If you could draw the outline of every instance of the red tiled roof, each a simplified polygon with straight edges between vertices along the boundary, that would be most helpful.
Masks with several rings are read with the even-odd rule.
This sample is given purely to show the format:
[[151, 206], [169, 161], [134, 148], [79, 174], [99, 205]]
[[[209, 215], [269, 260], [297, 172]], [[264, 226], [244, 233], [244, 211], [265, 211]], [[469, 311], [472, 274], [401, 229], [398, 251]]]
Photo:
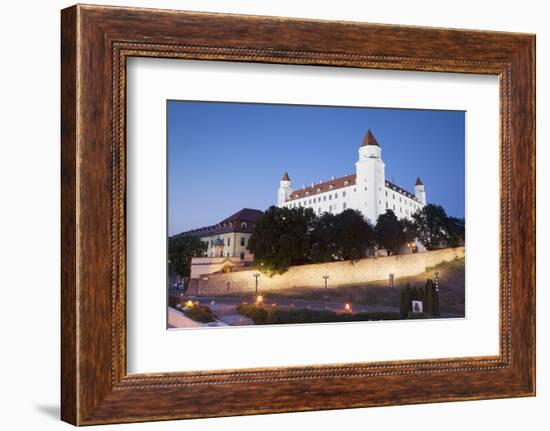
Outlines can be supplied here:
[[380, 146], [377, 141], [370, 129], [369, 129], [366, 134], [363, 141], [361, 146], [372, 145], [374, 145], [380, 147]]
[[236, 213], [218, 223], [218, 224], [203, 227], [180, 233], [174, 236], [189, 236], [200, 237], [198, 238], [233, 232], [248, 233], [252, 233], [255, 223], [260, 217], [264, 215], [264, 212], [259, 210], [254, 209], [244, 208]]
[[356, 178], [356, 174], [352, 174], [332, 180], [323, 182], [319, 184], [315, 184], [311, 187], [307, 187], [299, 190], [293, 191], [289, 200], [293, 200], [305, 197], [307, 192], [309, 196], [316, 194], [339, 189], [348, 186], [355, 184]]

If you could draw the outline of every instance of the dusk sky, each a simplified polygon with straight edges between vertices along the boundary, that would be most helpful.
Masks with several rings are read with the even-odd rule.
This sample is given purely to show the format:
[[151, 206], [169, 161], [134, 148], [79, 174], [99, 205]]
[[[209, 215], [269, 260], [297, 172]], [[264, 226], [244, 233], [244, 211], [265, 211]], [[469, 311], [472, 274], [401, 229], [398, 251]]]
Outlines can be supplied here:
[[243, 208], [253, 208], [263, 210], [276, 203], [279, 181], [284, 172], [288, 171], [294, 190], [318, 181], [355, 173], [355, 163], [358, 159], [358, 149], [368, 129], [372, 131], [382, 149], [382, 158], [385, 163], [386, 179], [413, 193], [416, 178], [420, 177], [425, 185], [428, 203], [435, 203], [443, 206], [449, 215], [464, 218], [465, 202], [465, 113], [461, 111], [444, 111], [259, 104], [168, 101], [167, 131], [168, 135], [168, 219], [170, 235], [187, 230], [215, 224]]

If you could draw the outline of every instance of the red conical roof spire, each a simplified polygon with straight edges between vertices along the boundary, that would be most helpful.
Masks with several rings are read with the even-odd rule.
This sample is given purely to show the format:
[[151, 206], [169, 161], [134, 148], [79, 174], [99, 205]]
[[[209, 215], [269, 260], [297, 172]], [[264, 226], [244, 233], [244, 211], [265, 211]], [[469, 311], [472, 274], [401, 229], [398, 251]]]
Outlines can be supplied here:
[[285, 171], [284, 175], [282, 176], [281, 181], [290, 181], [290, 179], [288, 173]]
[[372, 145], [374, 145], [380, 147], [380, 146], [377, 141], [370, 129], [368, 129], [367, 133], [364, 138], [361, 146]]

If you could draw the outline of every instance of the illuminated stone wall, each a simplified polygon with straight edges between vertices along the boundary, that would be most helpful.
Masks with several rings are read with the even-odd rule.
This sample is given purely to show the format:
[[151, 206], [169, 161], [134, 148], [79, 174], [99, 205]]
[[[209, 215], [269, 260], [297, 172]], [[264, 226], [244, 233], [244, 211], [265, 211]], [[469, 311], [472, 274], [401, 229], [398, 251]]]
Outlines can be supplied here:
[[[428, 267], [434, 266], [442, 262], [464, 257], [465, 253], [464, 247], [457, 247], [426, 252], [377, 258], [365, 258], [354, 264], [347, 261], [295, 266], [282, 275], [276, 275], [270, 278], [262, 274], [259, 280], [259, 290], [264, 292], [295, 287], [324, 287], [323, 275], [329, 274], [328, 287], [358, 284], [379, 280], [388, 280], [388, 273], [395, 273], [395, 284], [399, 283], [399, 277], [413, 276], [423, 272]], [[253, 292], [255, 288], [254, 270], [244, 270], [226, 274], [212, 274], [201, 278], [190, 287], [190, 294], [207, 295], [217, 295], [235, 292]]]

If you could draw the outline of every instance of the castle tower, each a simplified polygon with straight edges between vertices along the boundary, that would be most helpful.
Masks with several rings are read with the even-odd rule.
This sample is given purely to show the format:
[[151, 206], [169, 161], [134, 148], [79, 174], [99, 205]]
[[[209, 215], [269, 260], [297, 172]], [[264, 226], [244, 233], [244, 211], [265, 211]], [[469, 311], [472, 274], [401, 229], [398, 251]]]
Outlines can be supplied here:
[[381, 148], [370, 129], [369, 129], [363, 140], [361, 147], [359, 149], [359, 159], [356, 163], [356, 176], [357, 196], [355, 204], [355, 208], [362, 212], [370, 223], [375, 224], [379, 215], [385, 212], [386, 201], [385, 192], [385, 165], [381, 157]]
[[418, 201], [425, 205], [426, 205], [426, 195], [424, 185], [420, 178], [418, 176], [415, 185], [415, 196]]
[[291, 182], [289, 176], [287, 172], [285, 172], [280, 181], [280, 185], [278, 191], [278, 195], [277, 204], [280, 208], [287, 200], [289, 200], [292, 192]]

